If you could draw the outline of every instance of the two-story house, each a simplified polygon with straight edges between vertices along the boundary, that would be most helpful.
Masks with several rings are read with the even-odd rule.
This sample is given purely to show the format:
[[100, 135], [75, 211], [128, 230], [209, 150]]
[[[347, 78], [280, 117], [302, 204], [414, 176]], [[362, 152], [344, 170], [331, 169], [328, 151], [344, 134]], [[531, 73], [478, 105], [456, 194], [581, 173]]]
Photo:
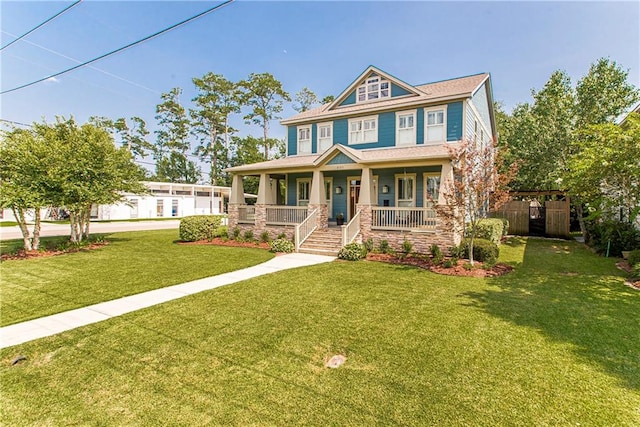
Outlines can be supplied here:
[[[316, 237], [336, 234], [336, 239], [326, 245], [336, 251], [342, 245], [357, 239], [373, 239], [376, 244], [385, 239], [397, 249], [405, 239], [412, 242], [416, 250], [426, 252], [431, 244], [436, 243], [445, 249], [457, 244], [461, 237], [459, 233], [445, 228], [432, 206], [434, 199], [443, 204], [441, 186], [453, 176], [448, 146], [466, 140], [485, 142], [496, 136], [490, 75], [485, 73], [425, 84], [411, 85], [371, 65], [332, 102], [280, 121], [287, 127], [287, 154], [284, 158], [230, 168], [233, 178], [229, 207], [229, 229], [252, 230], [256, 236], [266, 230], [272, 237], [283, 232], [296, 240], [296, 249], [304, 249], [307, 242], [316, 241], [316, 249], [322, 246]], [[244, 176], [259, 176], [260, 182], [257, 201], [254, 206], [245, 205], [243, 183]]]

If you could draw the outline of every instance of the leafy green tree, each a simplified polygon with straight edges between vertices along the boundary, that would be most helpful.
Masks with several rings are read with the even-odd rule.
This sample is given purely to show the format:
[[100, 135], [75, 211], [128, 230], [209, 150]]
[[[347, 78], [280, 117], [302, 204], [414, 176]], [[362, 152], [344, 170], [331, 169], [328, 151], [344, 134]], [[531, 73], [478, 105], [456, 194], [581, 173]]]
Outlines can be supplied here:
[[576, 138], [576, 143], [580, 145], [580, 152], [569, 157], [565, 183], [571, 194], [589, 202], [590, 206], [596, 208], [596, 213], [622, 211], [624, 220], [634, 222], [640, 212], [640, 113], [631, 113], [622, 126], [609, 123], [590, 125], [580, 130]]
[[[0, 209], [11, 209], [22, 233], [24, 247], [27, 251], [39, 249], [41, 220], [40, 211], [51, 204], [48, 198], [48, 179], [51, 157], [56, 154], [53, 147], [43, 139], [38, 137], [30, 130], [15, 128], [9, 131], [3, 132], [0, 142]], [[33, 215], [34, 221], [32, 231], [28, 230], [27, 217], [29, 213]]]
[[[188, 154], [191, 150], [191, 145], [189, 140], [190, 126], [190, 121], [187, 116], [185, 108], [181, 104], [179, 98], [183, 90], [179, 88], [173, 88], [167, 93], [161, 95], [162, 102], [156, 106], [156, 117], [160, 129], [155, 132], [157, 137], [154, 152], [156, 164], [156, 177], [160, 180], [168, 180], [172, 182], [176, 179], [180, 182], [197, 182], [200, 173], [194, 162], [188, 159]], [[194, 173], [198, 176], [193, 178]]]
[[119, 143], [128, 149], [134, 157], [145, 158], [148, 153], [153, 151], [154, 147], [147, 139], [149, 132], [146, 127], [146, 122], [141, 118], [136, 116], [130, 117], [131, 124], [124, 118], [119, 118], [114, 121], [108, 118], [92, 116], [88, 122], [96, 126], [104, 128], [114, 135], [119, 137]]
[[276, 79], [269, 73], [263, 73], [259, 74], [251, 73], [248, 79], [239, 83], [244, 88], [244, 104], [248, 106], [251, 110], [244, 118], [247, 123], [253, 123], [262, 126], [263, 132], [263, 151], [265, 159], [268, 159], [272, 148], [270, 144], [273, 141], [268, 137], [269, 123], [272, 120], [281, 118], [278, 114], [283, 111], [283, 105], [284, 101], [292, 101], [289, 95], [283, 88], [281, 82]]
[[[220, 179], [226, 184], [227, 179], [223, 171], [228, 165], [228, 138], [229, 134], [236, 131], [229, 126], [229, 115], [240, 111], [240, 92], [236, 84], [226, 79], [221, 75], [208, 72], [201, 78], [194, 78], [193, 81], [198, 94], [193, 98], [196, 108], [190, 110], [190, 115], [193, 121], [192, 131], [199, 139], [199, 144], [194, 152], [203, 160], [210, 164], [210, 181], [212, 185], [221, 185]], [[221, 136], [225, 136], [224, 142]]]
[[144, 175], [140, 167], [134, 164], [130, 151], [124, 147], [116, 148], [112, 137], [106, 130], [89, 123], [79, 126], [73, 118], [66, 119], [58, 117], [54, 124], [34, 123], [33, 128], [36, 138], [43, 139], [53, 150], [48, 157], [49, 167], [47, 177], [48, 187], [45, 195], [51, 206], [63, 207], [69, 211], [71, 226], [71, 241], [76, 242], [86, 239], [89, 235], [91, 205], [110, 204], [122, 201], [124, 192], [141, 194], [147, 191], [140, 181]]
[[328, 95], [324, 97], [321, 102], [323, 104], [325, 104], [333, 102], [335, 100], [335, 96], [333, 95]]
[[318, 99], [315, 93], [306, 87], [304, 87], [296, 94], [295, 99], [296, 104], [292, 107], [298, 112], [304, 112], [308, 110], [318, 103]]

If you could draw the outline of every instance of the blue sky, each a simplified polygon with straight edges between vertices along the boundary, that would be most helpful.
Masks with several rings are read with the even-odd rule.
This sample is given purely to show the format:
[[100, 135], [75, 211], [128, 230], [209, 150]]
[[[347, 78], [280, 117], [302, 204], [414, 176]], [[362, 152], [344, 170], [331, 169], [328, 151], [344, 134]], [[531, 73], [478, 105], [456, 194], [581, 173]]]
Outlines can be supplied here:
[[[566, 70], [574, 82], [586, 73], [590, 64], [600, 57], [609, 57], [628, 69], [631, 83], [640, 84], [640, 2], [304, 2], [236, 1], [223, 9], [122, 53], [57, 78], [1, 96], [0, 118], [25, 123], [73, 114], [80, 123], [95, 115], [113, 117], [141, 116], [155, 130], [155, 109], [161, 94], [177, 86], [185, 89], [182, 98], [186, 106], [194, 95], [191, 79], [210, 71], [236, 81], [251, 73], [271, 72], [292, 95], [306, 85], [320, 97], [340, 94], [370, 63], [413, 85], [483, 72], [491, 72], [495, 99], [503, 102], [509, 111], [516, 103], [529, 101], [532, 88], [540, 89], [555, 69]], [[53, 21], [0, 53], [1, 85], [3, 91], [75, 65], [69, 58], [84, 61], [136, 40], [217, 4], [209, 1], [180, 2], [162, 1], [85, 1]], [[1, 1], [2, 46], [60, 10], [72, 2], [26, 1]], [[240, 117], [234, 119], [242, 134], [262, 135], [258, 126], [244, 126]], [[286, 130], [274, 121], [271, 136], [283, 138]], [[295, 114], [290, 105], [286, 106], [283, 117]]]

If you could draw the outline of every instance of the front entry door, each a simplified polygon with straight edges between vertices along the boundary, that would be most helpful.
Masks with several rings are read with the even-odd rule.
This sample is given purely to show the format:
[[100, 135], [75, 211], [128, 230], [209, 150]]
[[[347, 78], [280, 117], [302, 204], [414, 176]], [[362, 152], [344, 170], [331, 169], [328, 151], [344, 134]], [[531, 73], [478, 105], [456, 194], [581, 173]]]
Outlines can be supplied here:
[[349, 178], [349, 196], [348, 200], [349, 204], [348, 209], [349, 215], [347, 219], [350, 221], [356, 213], [356, 206], [358, 202], [360, 190], [360, 185], [361, 181], [358, 179], [353, 179]]

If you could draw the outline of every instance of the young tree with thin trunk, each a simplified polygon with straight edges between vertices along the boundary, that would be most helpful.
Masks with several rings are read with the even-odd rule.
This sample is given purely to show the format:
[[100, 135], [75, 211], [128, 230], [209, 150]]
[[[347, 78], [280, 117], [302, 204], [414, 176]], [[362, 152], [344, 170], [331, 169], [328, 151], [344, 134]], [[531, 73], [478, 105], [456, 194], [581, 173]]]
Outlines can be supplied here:
[[477, 234], [479, 221], [487, 216], [487, 212], [496, 210], [509, 201], [509, 192], [508, 183], [514, 178], [517, 168], [515, 163], [504, 171], [502, 165], [502, 158], [499, 154], [493, 141], [481, 142], [464, 141], [456, 146], [447, 146], [452, 164], [453, 178], [444, 182], [442, 194], [445, 204], [437, 204], [437, 200], [432, 200], [439, 217], [443, 220], [445, 226], [455, 231], [462, 231], [466, 226], [469, 242], [469, 262], [474, 265], [473, 252], [474, 242]]
[[295, 99], [296, 104], [294, 104], [293, 109], [298, 112], [303, 112], [307, 111], [315, 105], [318, 104], [318, 99], [315, 93], [306, 87], [305, 87], [296, 94]]
[[263, 146], [265, 159], [269, 160], [269, 155], [271, 150], [270, 141], [268, 134], [270, 121], [281, 118], [277, 115], [283, 110], [283, 105], [284, 101], [292, 101], [289, 95], [283, 88], [281, 82], [277, 80], [269, 73], [263, 73], [259, 74], [251, 73], [246, 81], [239, 82], [244, 91], [244, 97], [243, 104], [248, 106], [251, 110], [244, 118], [248, 124], [253, 123], [262, 126], [263, 130]]

